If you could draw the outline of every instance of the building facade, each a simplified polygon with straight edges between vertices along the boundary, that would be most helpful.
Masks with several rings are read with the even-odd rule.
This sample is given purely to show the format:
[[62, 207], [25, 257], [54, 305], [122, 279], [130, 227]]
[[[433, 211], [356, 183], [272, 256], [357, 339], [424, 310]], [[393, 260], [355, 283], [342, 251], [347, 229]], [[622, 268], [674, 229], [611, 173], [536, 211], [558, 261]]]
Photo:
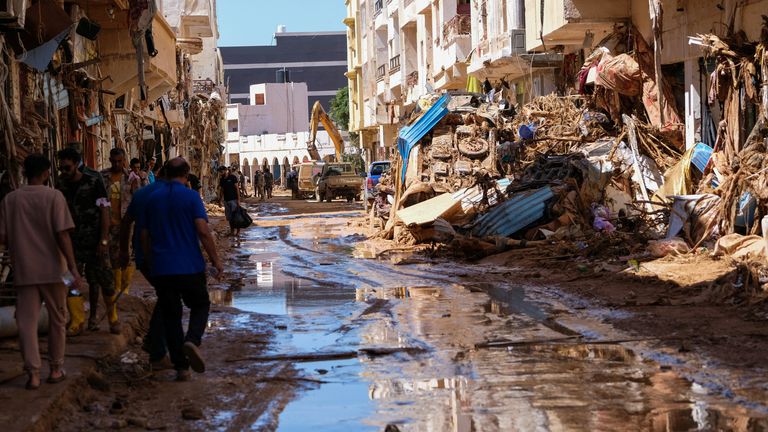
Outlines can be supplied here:
[[250, 86], [255, 83], [299, 82], [306, 83], [308, 91], [308, 104], [307, 115], [314, 102], [319, 100], [327, 110], [330, 102], [340, 88], [347, 86], [347, 81], [344, 75], [347, 69], [347, 52], [344, 32], [286, 32], [282, 25], [275, 34], [275, 44], [266, 46], [221, 47], [221, 52], [224, 65], [224, 78], [230, 92], [229, 103], [249, 104], [250, 98]]
[[[529, 62], [519, 56], [524, 51], [523, 42], [525, 25], [522, 1], [492, 0], [475, 1], [463, 0], [346, 0], [347, 12], [347, 75], [350, 91], [350, 130], [360, 134], [360, 146], [367, 161], [389, 158], [394, 150], [398, 130], [407, 114], [412, 111], [421, 97], [436, 91], [466, 91], [470, 74], [479, 78], [514, 80], [530, 74]], [[521, 85], [514, 90], [522, 92], [526, 89]], [[542, 92], [550, 89], [540, 85]]]
[[[491, 89], [511, 104], [520, 106], [535, 97], [555, 93], [562, 95], [579, 91], [577, 74], [582, 64], [605, 38], [621, 27], [633, 26], [651, 47], [655, 43], [648, 0], [619, 0], [607, 2], [596, 0], [345, 0], [347, 8], [347, 75], [350, 91], [350, 130], [360, 134], [360, 145], [367, 162], [392, 156], [398, 131], [420, 97], [430, 92], [469, 89], [486, 93]], [[698, 34], [713, 33], [724, 36], [729, 25], [734, 31], [743, 30], [749, 40], [759, 40], [762, 23], [761, 11], [768, 10], [767, 0], [658, 0], [663, 12], [662, 26], [659, 37], [661, 68], [666, 81], [674, 84], [676, 109], [684, 115], [686, 145], [690, 146], [702, 140], [702, 98], [707, 94], [708, 78], [712, 68], [707, 69], [701, 49], [688, 40]], [[707, 122], [720, 118], [715, 111], [711, 117]], [[470, 77], [478, 80], [468, 87]]]

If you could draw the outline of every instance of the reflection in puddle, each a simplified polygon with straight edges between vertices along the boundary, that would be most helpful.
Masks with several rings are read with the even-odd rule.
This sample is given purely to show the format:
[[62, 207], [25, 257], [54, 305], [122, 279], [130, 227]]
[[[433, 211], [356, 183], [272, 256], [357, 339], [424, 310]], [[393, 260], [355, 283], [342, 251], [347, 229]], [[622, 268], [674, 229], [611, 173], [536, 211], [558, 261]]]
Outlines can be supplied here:
[[[277, 229], [262, 228], [249, 230], [235, 265], [240, 273], [227, 287], [210, 295], [219, 304], [230, 304], [244, 311], [277, 315], [280, 327], [270, 353], [353, 351], [363, 347], [430, 347], [429, 355], [402, 355], [298, 364], [305, 377], [326, 382], [305, 392], [280, 413], [279, 430], [379, 430], [393, 423], [401, 430], [428, 431], [637, 430], [667, 431], [686, 430], [724, 430], [747, 431], [768, 429], [767, 420], [728, 400], [716, 396], [620, 345], [578, 342], [584, 339], [562, 340], [576, 333], [557, 323], [523, 286], [495, 285], [480, 281], [461, 287], [435, 278], [451, 271], [436, 264], [429, 268], [403, 270], [382, 260], [355, 260], [349, 257], [377, 253], [358, 246], [365, 242], [356, 237], [340, 237], [342, 222], [331, 219], [316, 219]], [[475, 349], [476, 344], [493, 340], [538, 341], [561, 340], [556, 343], [525, 343], [499, 349]]]

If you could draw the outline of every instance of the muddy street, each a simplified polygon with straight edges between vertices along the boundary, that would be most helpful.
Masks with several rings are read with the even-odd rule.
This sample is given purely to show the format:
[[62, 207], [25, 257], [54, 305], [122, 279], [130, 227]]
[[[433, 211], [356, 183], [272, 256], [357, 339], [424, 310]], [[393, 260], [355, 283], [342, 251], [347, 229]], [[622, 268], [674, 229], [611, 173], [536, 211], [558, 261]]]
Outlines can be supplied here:
[[[607, 325], [601, 318], [619, 312], [574, 306], [574, 299], [550, 287], [516, 283], [514, 269], [464, 265], [445, 259], [390, 255], [375, 260], [383, 246], [363, 235], [365, 225], [358, 204], [293, 202], [282, 198], [273, 203], [249, 205], [256, 223], [237, 239], [220, 237], [219, 245], [228, 251], [226, 279], [209, 287], [214, 306], [203, 347], [209, 370], [187, 383], [174, 383], [172, 370], [148, 374], [134, 358], [143, 355], [138, 345], [105, 365], [73, 399], [58, 430], [81, 430], [85, 425], [99, 429], [122, 427], [179, 430], [409, 430], [483, 431], [580, 430], [764, 430], [768, 425], [768, 408], [758, 396], [744, 396], [725, 372], [714, 369], [699, 374], [687, 366], [685, 354], [665, 350]], [[96, 379], [107, 381], [107, 387], [97, 391]]]

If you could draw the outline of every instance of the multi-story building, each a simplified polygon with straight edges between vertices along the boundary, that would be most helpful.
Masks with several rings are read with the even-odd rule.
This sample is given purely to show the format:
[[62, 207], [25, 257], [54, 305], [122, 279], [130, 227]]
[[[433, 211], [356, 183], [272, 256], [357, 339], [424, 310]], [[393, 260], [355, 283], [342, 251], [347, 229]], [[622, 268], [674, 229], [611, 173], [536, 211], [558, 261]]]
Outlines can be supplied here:
[[389, 157], [395, 144], [401, 118], [415, 106], [420, 97], [436, 90], [461, 90], [467, 85], [467, 66], [472, 50], [470, 0], [346, 0], [347, 12], [348, 69], [347, 74], [350, 89], [350, 130], [360, 133], [360, 143], [367, 161]]
[[347, 63], [347, 50], [344, 32], [285, 32], [285, 26], [280, 26], [274, 36], [275, 45], [253, 46], [222, 47], [221, 51], [224, 64], [224, 75], [229, 91], [229, 103], [248, 104], [250, 97], [250, 86], [255, 83], [302, 82], [308, 86], [309, 108], [318, 100], [327, 110], [330, 102], [340, 88], [347, 86], [345, 75]]
[[[294, 83], [271, 83], [251, 85], [248, 91], [249, 97], [249, 104], [228, 104], [226, 118], [226, 145], [224, 153], [224, 164], [239, 166], [245, 176], [252, 176], [255, 170], [268, 168], [280, 182], [293, 165], [311, 160], [307, 144], [310, 136], [308, 110], [309, 93], [307, 83]], [[316, 145], [322, 157], [334, 154], [334, 148], [326, 130], [318, 131]]]

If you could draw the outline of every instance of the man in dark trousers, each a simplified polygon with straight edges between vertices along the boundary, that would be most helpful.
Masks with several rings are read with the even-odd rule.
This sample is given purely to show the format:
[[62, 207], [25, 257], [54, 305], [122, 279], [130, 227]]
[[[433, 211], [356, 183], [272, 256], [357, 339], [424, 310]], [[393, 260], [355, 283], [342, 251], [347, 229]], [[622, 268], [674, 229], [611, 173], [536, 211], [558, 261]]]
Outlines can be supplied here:
[[237, 236], [239, 233], [239, 229], [236, 229], [232, 224], [232, 217], [235, 211], [240, 205], [239, 180], [234, 174], [232, 174], [229, 168], [223, 166], [218, 169], [220, 175], [219, 188], [219, 203], [224, 206], [226, 219], [230, 224], [230, 235]]
[[265, 168], [264, 175], [265, 194], [267, 199], [268, 199], [272, 198], [272, 194], [274, 183], [274, 178], [272, 174], [269, 169], [270, 168]]
[[[133, 247], [134, 259], [137, 267], [157, 292], [157, 287], [148, 269], [148, 265], [141, 244], [141, 231], [146, 224], [145, 217], [152, 217], [153, 213], [152, 209], [147, 210], [147, 202], [152, 193], [163, 187], [165, 181], [165, 167], [161, 167], [154, 182], [143, 188], [137, 190], [121, 222], [120, 251], [120, 263], [124, 266], [130, 261], [129, 245], [132, 241]], [[168, 368], [167, 353], [164, 330], [160, 308], [156, 306], [153, 311], [146, 336], [142, 347], [149, 355], [150, 364], [153, 370], [160, 370]], [[135, 222], [135, 228], [131, 229]]]
[[[200, 245], [204, 247], [218, 277], [223, 273], [223, 266], [216, 249], [213, 237], [209, 229], [206, 211], [199, 194], [186, 186], [190, 166], [182, 157], [169, 160], [165, 171], [168, 181], [151, 194], [146, 204], [142, 240], [144, 255], [157, 290], [158, 298], [157, 307], [161, 308], [169, 354], [177, 373], [177, 380], [186, 382], [190, 377], [189, 368], [199, 373], [205, 372], [205, 363], [198, 348], [207, 325], [210, 303], [207, 289], [206, 266]], [[182, 324], [183, 303], [190, 308], [188, 329], [185, 336]]]
[[[92, 175], [86, 170], [81, 171], [78, 167], [82, 156], [72, 148], [65, 148], [58, 152], [59, 181], [56, 186], [64, 195], [75, 223], [75, 229], [70, 233], [78, 266], [87, 279], [89, 287], [90, 315], [88, 325], [89, 330], [94, 331], [99, 329], [97, 314], [99, 296], [103, 294], [111, 333], [117, 334], [121, 331], [116, 308], [116, 293], [109, 251], [110, 227], [109, 197], [101, 177]], [[79, 323], [70, 323], [70, 334], [75, 335], [80, 333]]]

